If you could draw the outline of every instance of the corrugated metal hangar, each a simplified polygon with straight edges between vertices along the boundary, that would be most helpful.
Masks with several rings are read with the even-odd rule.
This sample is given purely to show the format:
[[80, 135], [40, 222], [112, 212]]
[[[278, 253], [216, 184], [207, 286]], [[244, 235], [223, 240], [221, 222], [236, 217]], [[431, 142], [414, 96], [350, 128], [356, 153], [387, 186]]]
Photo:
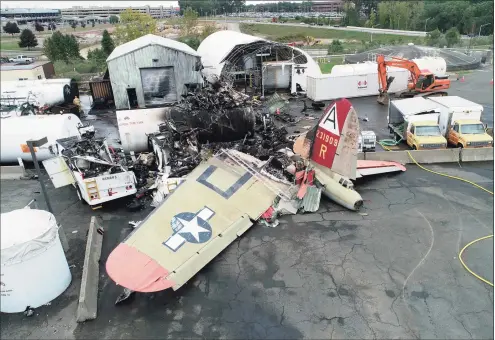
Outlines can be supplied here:
[[201, 68], [201, 63], [199, 54], [186, 44], [154, 35], [149, 34], [116, 47], [107, 59], [108, 68], [116, 109], [123, 109], [157, 107], [175, 103], [179, 100], [181, 95], [187, 92], [187, 88], [202, 83]]

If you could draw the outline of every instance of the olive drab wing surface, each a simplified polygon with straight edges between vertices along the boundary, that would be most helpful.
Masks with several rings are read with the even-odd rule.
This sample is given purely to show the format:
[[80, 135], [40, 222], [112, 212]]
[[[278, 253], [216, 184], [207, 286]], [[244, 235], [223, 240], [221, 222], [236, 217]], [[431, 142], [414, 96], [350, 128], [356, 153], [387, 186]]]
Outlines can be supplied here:
[[154, 292], [169, 288], [178, 289], [239, 236], [252, 226], [251, 219], [256, 220], [269, 208], [279, 193], [275, 183], [270, 183], [244, 163], [233, 161], [232, 157], [225, 156], [224, 158], [212, 157], [208, 162], [200, 164], [144, 221], [121, 243], [110, 254], [106, 263], [106, 270], [111, 279], [123, 287], [140, 292]]

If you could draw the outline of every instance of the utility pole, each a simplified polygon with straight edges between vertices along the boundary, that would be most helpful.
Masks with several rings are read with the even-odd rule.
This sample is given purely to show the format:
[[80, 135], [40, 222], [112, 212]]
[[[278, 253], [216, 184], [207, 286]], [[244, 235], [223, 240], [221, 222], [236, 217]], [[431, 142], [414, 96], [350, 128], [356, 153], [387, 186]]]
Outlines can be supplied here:
[[482, 26], [483, 27], [491, 24], [489, 23], [487, 23], [482, 25], [481, 24], [478, 37], [480, 37], [481, 33]]
[[429, 19], [430, 19], [432, 18], [427, 18], [425, 24], [425, 32], [427, 32], [427, 23]]
[[[35, 149], [40, 147], [48, 142], [47, 137], [37, 140], [30, 140], [26, 141], [32, 157], [35, 166], [43, 195], [49, 212], [54, 215], [52, 207], [50, 202], [48, 196], [42, 177], [41, 172], [36, 155]], [[66, 253], [69, 249], [69, 246], [64, 230], [60, 224], [59, 226], [58, 233], [63, 248]]]
[[[372, 28], [376, 27], [381, 25], [379, 24], [375, 24], [377, 25], [374, 25], [370, 28]], [[372, 41], [373, 33], [371, 30], [371, 43], [373, 40]]]

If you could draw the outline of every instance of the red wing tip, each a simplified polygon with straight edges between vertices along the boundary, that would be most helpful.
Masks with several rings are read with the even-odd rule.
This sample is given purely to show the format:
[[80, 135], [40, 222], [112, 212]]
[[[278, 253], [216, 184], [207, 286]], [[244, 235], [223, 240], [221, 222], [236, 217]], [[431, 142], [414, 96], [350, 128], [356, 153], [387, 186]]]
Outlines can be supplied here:
[[165, 279], [170, 273], [149, 256], [130, 246], [122, 242], [112, 251], [107, 260], [106, 265], [107, 274], [116, 284], [137, 292], [155, 292], [167, 289], [172, 287], [176, 284], [173, 281]]

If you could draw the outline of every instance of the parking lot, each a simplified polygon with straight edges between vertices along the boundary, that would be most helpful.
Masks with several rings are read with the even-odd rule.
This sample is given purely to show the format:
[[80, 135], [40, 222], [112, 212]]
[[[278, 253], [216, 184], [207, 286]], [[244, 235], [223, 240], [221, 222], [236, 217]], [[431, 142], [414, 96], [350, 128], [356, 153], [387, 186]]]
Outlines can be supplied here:
[[[457, 258], [459, 249], [471, 240], [493, 233], [493, 197], [472, 186], [426, 172], [414, 166], [408, 166], [407, 172], [360, 182], [357, 186], [365, 201], [365, 209], [360, 213], [350, 212], [325, 200], [317, 213], [284, 217], [277, 228], [255, 226], [230, 246], [180, 290], [137, 295], [123, 306], [113, 306], [121, 291], [105, 274], [104, 263], [109, 253], [132, 230], [127, 221], [141, 219], [149, 212], [130, 213], [117, 202], [95, 212], [79, 202], [73, 188], [49, 189], [57, 220], [64, 226], [71, 246], [68, 258], [74, 280], [67, 291], [48, 306], [40, 307], [31, 319], [19, 314], [2, 314], [1, 338], [155, 338], [159, 337], [286, 338], [490, 338], [492, 334], [493, 310], [493, 289], [475, 278], [463, 269]], [[101, 216], [104, 222], [105, 234], [102, 254], [98, 319], [80, 325], [76, 324], [75, 317], [84, 253], [86, 231], [92, 214]], [[36, 181], [2, 181], [2, 212], [22, 207], [34, 196], [43, 204]], [[435, 170], [466, 178], [493, 190], [493, 163], [474, 163], [460, 168], [458, 164], [431, 166]], [[465, 255], [465, 260], [472, 269], [492, 281], [493, 248], [490, 240], [473, 246]]]
[[[1, 338], [62, 339], [168, 338], [191, 337], [232, 339], [236, 338], [416, 338], [483, 339], [493, 337], [493, 289], [468, 273], [458, 260], [459, 250], [470, 241], [493, 233], [493, 196], [468, 184], [427, 172], [409, 164], [406, 172], [358, 181], [355, 186], [364, 199], [364, 207], [359, 213], [349, 211], [324, 199], [316, 213], [281, 217], [279, 226], [272, 228], [255, 225], [211, 262], [178, 291], [164, 291], [152, 294], [137, 294], [123, 305], [115, 306], [114, 302], [122, 290], [106, 276], [105, 262], [109, 254], [133, 229], [127, 222], [142, 220], [152, 208], [137, 212], [129, 212], [122, 201], [115, 201], [96, 211], [81, 203], [72, 187], [56, 189], [49, 183], [49, 194], [57, 220], [64, 228], [71, 246], [67, 258], [74, 278], [67, 291], [48, 305], [38, 308], [32, 318], [19, 314], [1, 314]], [[92, 215], [101, 216], [105, 230], [101, 260], [97, 319], [78, 325], [75, 320], [88, 226]], [[493, 127], [493, 88], [489, 84], [492, 72], [473, 71], [464, 82], [453, 82], [450, 92], [485, 105], [484, 121]], [[1, 212], [24, 207], [33, 197], [44, 207], [39, 183], [33, 180], [1, 182]], [[432, 170], [467, 179], [493, 191], [493, 162], [431, 164]], [[470, 247], [464, 256], [465, 262], [477, 273], [493, 282], [493, 240], [486, 240]], [[361, 125], [376, 131], [380, 140], [387, 110], [376, 103], [375, 98], [359, 98], [351, 100], [361, 118], [368, 117], [370, 122], [359, 121]], [[100, 134], [118, 140], [113, 114], [91, 117]]]

